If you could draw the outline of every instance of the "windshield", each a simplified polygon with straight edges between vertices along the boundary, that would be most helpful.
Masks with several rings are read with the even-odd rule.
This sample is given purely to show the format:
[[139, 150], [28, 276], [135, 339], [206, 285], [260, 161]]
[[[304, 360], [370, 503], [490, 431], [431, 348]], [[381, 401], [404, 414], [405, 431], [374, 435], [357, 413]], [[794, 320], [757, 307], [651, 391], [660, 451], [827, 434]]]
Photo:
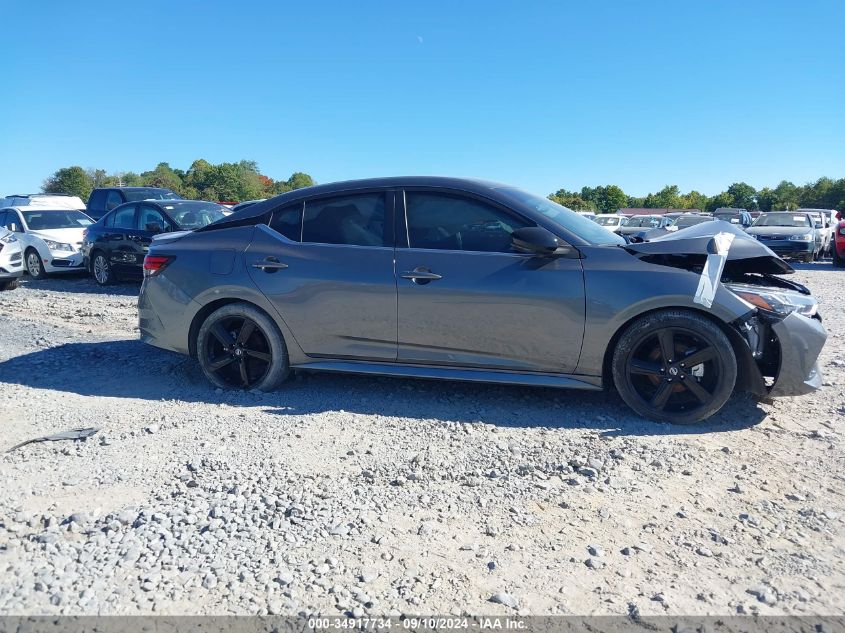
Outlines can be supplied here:
[[72, 228], [79, 228], [91, 225], [94, 221], [82, 212], [70, 210], [65, 211], [54, 210], [56, 211], [23, 211], [22, 214], [28, 228], [33, 231]]
[[600, 245], [620, 245], [626, 243], [624, 239], [613, 232], [604, 229], [591, 219], [580, 215], [546, 198], [514, 188], [497, 189], [504, 195], [520, 203], [528, 206], [563, 228], [591, 244]]
[[811, 227], [809, 216], [802, 214], [797, 215], [785, 213], [769, 213], [761, 216], [756, 220], [753, 226], [757, 227], [761, 226], [778, 227]]
[[169, 190], [158, 189], [145, 189], [141, 190], [123, 190], [127, 201], [156, 200], [178, 200], [182, 198], [175, 193]]
[[224, 207], [217, 204], [205, 202], [185, 202], [179, 203], [162, 205], [181, 230], [190, 230], [200, 228], [210, 224], [225, 217], [223, 212], [229, 210]]
[[737, 213], [718, 213], [713, 215], [715, 218], [720, 220], [732, 223], [741, 223], [741, 215]]
[[594, 219], [600, 226], [616, 226], [620, 224], [621, 217], [617, 216], [598, 216]]
[[678, 218], [675, 225], [679, 228], [684, 228], [696, 225], [705, 222], [709, 221], [713, 221], [714, 218], [705, 216], [700, 216], [696, 217], [682, 217]]

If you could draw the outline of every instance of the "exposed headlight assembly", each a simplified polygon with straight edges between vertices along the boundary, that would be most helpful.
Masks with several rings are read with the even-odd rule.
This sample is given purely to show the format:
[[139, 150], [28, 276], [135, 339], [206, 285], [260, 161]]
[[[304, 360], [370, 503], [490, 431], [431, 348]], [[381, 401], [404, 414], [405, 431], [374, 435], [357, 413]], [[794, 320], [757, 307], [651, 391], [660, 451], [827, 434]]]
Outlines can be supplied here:
[[73, 252], [73, 248], [70, 244], [58, 242], [51, 240], [44, 240], [44, 241], [48, 248], [52, 251], [66, 251]]
[[809, 242], [813, 240], [813, 236], [810, 234], [799, 234], [797, 235], [791, 235], [788, 239], [792, 241], [802, 241]]
[[796, 292], [764, 288], [759, 286], [742, 284], [724, 284], [729, 290], [749, 303], [762, 310], [782, 316], [786, 316], [792, 312], [796, 312], [810, 318], [818, 313], [818, 302], [810, 295], [806, 295]]
[[15, 235], [10, 233], [10, 234], [4, 237], [0, 238], [0, 242], [10, 244], [8, 243], [13, 243], [18, 241], [16, 236]]

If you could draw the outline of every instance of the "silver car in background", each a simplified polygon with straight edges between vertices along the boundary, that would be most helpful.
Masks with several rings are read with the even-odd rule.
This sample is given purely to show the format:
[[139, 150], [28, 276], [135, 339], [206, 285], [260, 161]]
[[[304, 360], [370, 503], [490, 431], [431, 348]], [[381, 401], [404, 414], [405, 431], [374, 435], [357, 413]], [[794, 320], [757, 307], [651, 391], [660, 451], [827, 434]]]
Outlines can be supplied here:
[[782, 277], [793, 269], [766, 247], [729, 223], [712, 221], [636, 245], [548, 199], [497, 183], [449, 178], [409, 177], [362, 180], [322, 185], [281, 194], [198, 230], [156, 236], [146, 258], [139, 302], [140, 336], [146, 343], [196, 357], [207, 379], [218, 388], [275, 390], [293, 369], [487, 382], [593, 390], [614, 386], [626, 403], [639, 414], [657, 420], [691, 424], [717, 412], [737, 389], [763, 396], [800, 395], [820, 387], [821, 376], [815, 363], [826, 337], [816, 302], [807, 289]]

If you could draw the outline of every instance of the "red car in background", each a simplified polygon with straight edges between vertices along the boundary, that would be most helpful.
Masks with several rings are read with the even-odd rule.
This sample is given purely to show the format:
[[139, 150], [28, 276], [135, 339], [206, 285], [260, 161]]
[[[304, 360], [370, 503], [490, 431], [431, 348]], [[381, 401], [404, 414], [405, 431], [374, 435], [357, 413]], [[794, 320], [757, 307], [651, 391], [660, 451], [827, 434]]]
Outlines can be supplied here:
[[832, 252], [833, 261], [833, 265], [840, 268], [845, 267], [845, 220], [842, 219], [842, 213], [841, 211], [836, 214], [838, 222], [835, 228], [834, 237], [833, 254]]

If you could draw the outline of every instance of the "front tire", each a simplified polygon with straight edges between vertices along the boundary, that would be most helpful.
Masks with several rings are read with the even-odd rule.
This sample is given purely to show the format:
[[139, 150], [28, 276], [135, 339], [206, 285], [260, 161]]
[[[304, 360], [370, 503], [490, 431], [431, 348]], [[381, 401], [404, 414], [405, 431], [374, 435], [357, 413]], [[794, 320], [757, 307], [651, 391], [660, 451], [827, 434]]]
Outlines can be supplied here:
[[4, 281], [0, 281], [0, 291], [7, 291], [16, 289], [18, 287], [19, 281], [17, 278], [13, 279]]
[[613, 377], [618, 393], [630, 408], [645, 418], [677, 424], [691, 424], [704, 420], [719, 411], [731, 396], [736, 382], [737, 366], [732, 346], [724, 332], [712, 321], [694, 312], [683, 310], [666, 310], [645, 315], [630, 325], [624, 332], [618, 342], [612, 360]]
[[25, 260], [27, 271], [31, 278], [35, 280], [40, 280], [46, 278], [47, 274], [39, 254], [34, 248], [31, 248], [25, 252]]
[[288, 354], [282, 335], [275, 323], [263, 312], [251, 305], [244, 303], [233, 303], [219, 308], [204, 321], [197, 336], [197, 356], [203, 372], [210, 382], [220, 389], [240, 389], [270, 391], [276, 389], [286, 379], [290, 372]]
[[107, 257], [104, 253], [98, 251], [93, 255], [91, 266], [91, 274], [95, 281], [101, 286], [107, 286], [115, 282], [115, 276]]

